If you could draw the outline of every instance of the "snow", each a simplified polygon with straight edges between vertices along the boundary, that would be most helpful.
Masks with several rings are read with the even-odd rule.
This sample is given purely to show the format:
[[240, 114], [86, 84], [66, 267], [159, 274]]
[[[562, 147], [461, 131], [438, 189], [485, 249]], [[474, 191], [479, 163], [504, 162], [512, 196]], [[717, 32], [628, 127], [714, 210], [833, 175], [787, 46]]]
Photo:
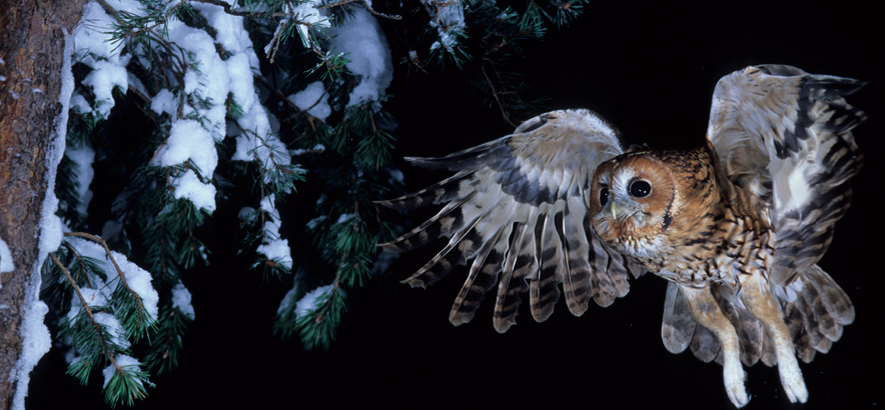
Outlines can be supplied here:
[[188, 289], [181, 283], [177, 283], [171, 290], [172, 296], [172, 307], [178, 310], [191, 319], [195, 319], [195, 312], [191, 302], [192, 296]]
[[292, 301], [299, 290], [298, 282], [296, 279], [294, 286], [286, 293], [281, 302], [277, 310], [277, 315], [281, 314], [287, 309], [288, 309]]
[[288, 97], [298, 108], [312, 116], [324, 122], [329, 115], [331, 115], [332, 109], [328, 102], [328, 93], [326, 93], [322, 82], [317, 81], [310, 84], [303, 90]]
[[81, 95], [75, 92], [71, 99], [71, 105], [74, 110], [79, 113], [84, 114], [90, 113], [92, 110], [92, 108], [86, 99]]
[[152, 111], [156, 112], [158, 114], [166, 113], [170, 115], [175, 115], [177, 111], [177, 101], [174, 94], [167, 89], [164, 88], [157, 92], [157, 94], [152, 98], [150, 107]]
[[279, 230], [281, 226], [279, 212], [275, 207], [275, 195], [271, 194], [262, 199], [260, 207], [269, 216], [265, 220], [263, 229], [264, 233], [261, 245], [255, 250], [259, 253], [264, 255], [268, 260], [272, 260], [280, 264], [287, 269], [291, 269], [293, 263], [287, 239], [280, 239]]
[[289, 150], [289, 155], [294, 156], [302, 155], [308, 152], [324, 152], [326, 147], [322, 144], [316, 144], [314, 147], [309, 150], [299, 149]]
[[308, 221], [306, 225], [308, 229], [312, 230], [314, 229], [320, 224], [328, 218], [325, 214], [315, 218]]
[[431, 51], [441, 48], [451, 52], [453, 47], [458, 43], [458, 38], [462, 36], [465, 29], [464, 9], [460, 1], [448, 2], [441, 0], [421, 0], [428, 12], [432, 18], [429, 24], [431, 27], [436, 29], [439, 36], [439, 40], [433, 43], [430, 48]]
[[[158, 308], [159, 296], [157, 292], [151, 284], [152, 278], [149, 272], [128, 260], [126, 256], [114, 251], [110, 251], [112, 256], [121, 270], [123, 271], [128, 287], [138, 295], [142, 300], [143, 305], [145, 309], [152, 318], [156, 319], [158, 314]], [[112, 278], [116, 270], [108, 270]], [[105, 257], [106, 264], [111, 263]]]
[[128, 61], [121, 62], [122, 65], [117, 65], [107, 61], [98, 61], [93, 64], [94, 70], [83, 79], [82, 84], [91, 87], [95, 96], [95, 100], [94, 104], [98, 115], [106, 119], [114, 105], [114, 101], [112, 91], [114, 87], [119, 87], [123, 89], [124, 93], [128, 86], [128, 77], [126, 69], [124, 67]]
[[297, 318], [305, 316], [318, 307], [319, 299], [330, 293], [333, 287], [332, 285], [327, 285], [316, 288], [305, 294], [296, 304], [295, 313]]
[[214, 212], [216, 208], [215, 200], [216, 190], [215, 186], [211, 184], [202, 182], [193, 170], [188, 170], [181, 176], [174, 180], [174, 189], [173, 196], [177, 199], [185, 199], [189, 201], [198, 209], [202, 209], [210, 213]]
[[[130, 367], [125, 370], [132, 370], [139, 371], [141, 363], [135, 358], [125, 355], [118, 355], [114, 358], [117, 365], [124, 369]], [[113, 363], [101, 371], [104, 377], [103, 388], [106, 387], [115, 374], [116, 370]], [[133, 379], [140, 385], [144, 385], [140, 379], [133, 377]]]
[[111, 337], [110, 342], [124, 349], [129, 349], [130, 344], [126, 336], [126, 333], [119, 321], [111, 314], [103, 312], [95, 313], [93, 315], [96, 322], [102, 325], [104, 325]]
[[[218, 162], [218, 157], [213, 138], [207, 130], [197, 121], [184, 119], [173, 122], [169, 137], [157, 156], [159, 164], [163, 166], [173, 166], [191, 161], [205, 178], [210, 179]], [[172, 183], [175, 188], [174, 198], [184, 198], [190, 201], [199, 209], [204, 209], [210, 212], [215, 211], [215, 187], [200, 180], [193, 169], [189, 169]]]
[[45, 178], [47, 188], [41, 210], [39, 227], [35, 235], [39, 235], [37, 260], [33, 264], [22, 304], [23, 311], [20, 334], [22, 339], [22, 349], [14, 369], [10, 374], [10, 379], [18, 379], [12, 406], [13, 410], [24, 410], [25, 398], [28, 394], [28, 387], [31, 372], [40, 360], [50, 349], [51, 341], [49, 330], [43, 322], [48, 309], [47, 305], [38, 298], [41, 287], [41, 268], [49, 252], [56, 250], [60, 246], [63, 236], [63, 225], [61, 219], [54, 214], [58, 207], [59, 201], [54, 192], [56, 172], [64, 151], [70, 103], [74, 88], [74, 80], [71, 68], [71, 57], [74, 53], [74, 39], [77, 33], [69, 34], [62, 28], [65, 36], [64, 43], [63, 65], [61, 69], [62, 81], [58, 103], [61, 107], [59, 116], [55, 120], [55, 129], [46, 151], [46, 160], [47, 170]]
[[390, 175], [388, 182], [391, 185], [405, 185], [404, 175], [402, 171], [396, 168], [392, 168], [388, 170]]
[[335, 223], [336, 224], [342, 224], [357, 216], [356, 213], [343, 213], [345, 214], [341, 214]]
[[[14, 266], [11, 253], [6, 242], [0, 237], [0, 273], [14, 272]], [[0, 288], [2, 288], [2, 284], [0, 284]]]
[[[99, 290], [84, 287], [80, 287], [80, 294], [86, 302], [90, 309], [94, 307], [101, 307], [103, 308], [108, 306], [107, 295]], [[67, 314], [67, 319], [72, 321], [82, 309], [82, 304], [77, 294], [73, 292], [71, 302], [71, 308]], [[99, 286], [96, 287], [102, 288], [105, 283], [96, 277]]]
[[361, 77], [360, 82], [350, 93], [348, 106], [357, 105], [379, 100], [393, 80], [393, 66], [391, 58], [391, 52], [386, 39], [375, 17], [366, 10], [361, 8], [353, 8], [353, 17], [345, 22], [343, 26], [335, 27], [328, 30], [328, 34], [333, 37], [329, 42], [331, 48], [339, 52], [350, 53], [346, 57], [351, 60], [346, 66], [354, 75]]
[[[151, 317], [157, 319], [159, 296], [151, 284], [152, 279], [150, 273], [131, 262], [125, 256], [112, 250], [111, 255], [123, 273], [127, 286], [131, 289], [141, 298], [144, 308]], [[118, 279], [119, 276], [115, 267], [108, 257], [107, 253], [103, 246], [90, 240], [74, 237], [69, 237], [65, 240], [72, 245], [82, 256], [93, 258], [98, 261], [100, 267], [107, 273], [109, 284]], [[89, 305], [93, 306], [92, 300], [96, 301], [95, 306], [106, 306], [111, 297], [113, 291], [116, 286], [107, 286], [98, 278], [93, 278], [97, 289], [92, 289], [85, 287], [80, 287], [81, 292]], [[67, 315], [72, 318], [81, 307], [79, 299], [75, 297], [72, 302], [72, 311]], [[94, 295], [96, 291], [101, 295]]]
[[238, 213], [238, 219], [251, 224], [255, 221], [256, 217], [255, 213], [255, 209], [251, 207], [242, 207]]
[[400, 254], [383, 250], [380, 251], [378, 255], [376, 260], [372, 267], [371, 271], [373, 275], [382, 274], [387, 272], [390, 266], [393, 262], [399, 258]]
[[[286, 18], [282, 19], [276, 29], [273, 38], [276, 38], [279, 32], [288, 24], [297, 24], [296, 28], [302, 41], [302, 45], [306, 48], [310, 47], [308, 40], [308, 26], [321, 29], [330, 27], [329, 22], [314, 5], [316, 3], [322, 3], [322, 0], [308, 0], [303, 3], [293, 7], [287, 3], [284, 8], [284, 12], [288, 15], [295, 15], [295, 23]], [[272, 52], [273, 41], [265, 46], [264, 50], [266, 55], [270, 55]]]
[[93, 196], [92, 192], [89, 188], [94, 176], [94, 171], [92, 167], [95, 157], [95, 152], [93, 148], [84, 144], [83, 146], [75, 149], [69, 147], [65, 152], [65, 156], [74, 161], [77, 165], [77, 172], [79, 184], [78, 193], [79, 191], [79, 203], [77, 209], [78, 213], [86, 217], [88, 206]]

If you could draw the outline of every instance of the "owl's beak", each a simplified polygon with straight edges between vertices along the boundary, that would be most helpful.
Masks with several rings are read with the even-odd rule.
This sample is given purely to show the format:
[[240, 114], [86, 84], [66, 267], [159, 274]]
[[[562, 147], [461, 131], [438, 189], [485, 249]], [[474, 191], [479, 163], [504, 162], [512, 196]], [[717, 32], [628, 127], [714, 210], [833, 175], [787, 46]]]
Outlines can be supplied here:
[[619, 209], [615, 202], [613, 201], [612, 201], [609, 206], [613, 219], [617, 220], [617, 213]]

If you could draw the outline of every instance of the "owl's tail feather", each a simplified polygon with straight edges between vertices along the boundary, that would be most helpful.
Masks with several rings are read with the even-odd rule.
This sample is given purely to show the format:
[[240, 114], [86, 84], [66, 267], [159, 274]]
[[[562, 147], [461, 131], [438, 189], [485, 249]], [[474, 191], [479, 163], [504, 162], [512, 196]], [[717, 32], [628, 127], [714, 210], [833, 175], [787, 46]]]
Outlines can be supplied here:
[[[835, 342], [841, 338], [843, 327], [854, 322], [855, 310], [848, 296], [825, 271], [815, 264], [799, 275], [796, 281], [777, 294], [798, 357], [807, 364], [813, 360], [816, 352], [827, 353]], [[671, 353], [680, 353], [690, 346], [691, 350], [698, 359], [707, 362], [714, 360], [721, 364], [721, 356], [718, 342], [710, 331], [699, 324], [692, 315], [684, 298], [675, 284], [669, 283], [663, 314], [662, 337], [665, 346]], [[755, 318], [743, 307], [733, 303], [734, 298], [724, 297], [718, 286], [714, 285], [713, 293], [719, 301], [720, 307], [729, 319], [740, 337], [741, 359], [744, 365], [751, 366], [760, 360], [769, 367], [776, 365], [777, 361], [771, 338], [760, 321]]]
[[844, 326], [853, 323], [855, 316], [855, 310], [848, 296], [825, 271], [815, 264], [800, 274], [799, 278], [784, 293], [793, 300], [781, 300], [785, 320], [800, 359], [807, 363], [812, 361], [816, 352], [827, 353], [834, 342], [840, 339]]

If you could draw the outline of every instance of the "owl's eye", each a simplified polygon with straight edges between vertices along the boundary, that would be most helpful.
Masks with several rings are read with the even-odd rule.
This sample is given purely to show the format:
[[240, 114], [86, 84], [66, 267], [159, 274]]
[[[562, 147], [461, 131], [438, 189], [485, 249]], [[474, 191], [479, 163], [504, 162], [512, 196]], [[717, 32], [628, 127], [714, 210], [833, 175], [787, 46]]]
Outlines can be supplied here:
[[637, 180], [632, 182], [629, 188], [630, 195], [636, 198], [642, 198], [648, 196], [652, 190], [652, 186], [649, 182], [642, 180]]
[[601, 187], [599, 195], [599, 199], [600, 205], [604, 207], [607, 203], [609, 199], [609, 191], [607, 187]]

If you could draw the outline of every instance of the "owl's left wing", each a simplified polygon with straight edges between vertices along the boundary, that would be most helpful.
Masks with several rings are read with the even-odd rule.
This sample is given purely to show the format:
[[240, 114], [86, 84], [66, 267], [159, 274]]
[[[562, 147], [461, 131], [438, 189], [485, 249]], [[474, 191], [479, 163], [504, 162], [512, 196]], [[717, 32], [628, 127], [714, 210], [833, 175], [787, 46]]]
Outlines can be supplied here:
[[854, 79], [824, 75], [812, 75], [794, 67], [782, 65], [762, 65], [749, 67], [721, 78], [715, 89], [707, 134], [730, 181], [751, 194], [751, 201], [761, 216], [765, 218], [777, 235], [775, 270], [771, 274], [773, 283], [786, 287], [795, 277], [796, 273], [808, 270], [822, 257], [831, 241], [835, 222], [843, 216], [850, 204], [851, 189], [847, 181], [859, 171], [863, 157], [854, 140], [851, 130], [866, 119], [865, 113], [845, 102], [844, 97], [861, 88], [866, 83]]
[[486, 292], [497, 285], [493, 322], [496, 330], [503, 333], [515, 322], [522, 292], [529, 291], [531, 311], [536, 321], [547, 320], [561, 294], [558, 286], [561, 282], [569, 310], [576, 315], [584, 314], [591, 298], [603, 307], [629, 292], [628, 273], [638, 276], [644, 272], [638, 265], [609, 247], [593, 232], [588, 213], [590, 182], [596, 167], [602, 162], [623, 152], [616, 131], [603, 120], [588, 110], [562, 110], [540, 115], [523, 123], [511, 135], [440, 158], [407, 158], [412, 164], [433, 168], [447, 168], [457, 174], [430, 187], [412, 194], [379, 203], [395, 209], [409, 209], [431, 204], [446, 204], [434, 217], [389, 243], [381, 244], [387, 250], [399, 252], [413, 249], [441, 237], [449, 238], [448, 244], [430, 261], [403, 282], [415, 287], [425, 287], [438, 281], [458, 265], [473, 259], [467, 278], [451, 309], [449, 320], [455, 325], [470, 322]]
[[[771, 289], [779, 301], [798, 354], [806, 362], [813, 358], [815, 351], [827, 352], [833, 342], [840, 338], [843, 326], [854, 320], [854, 308], [845, 292], [816, 263], [823, 256], [832, 240], [834, 225], [846, 212], [850, 204], [851, 190], [847, 180], [859, 171], [863, 158], [850, 131], [867, 118], [863, 112], [847, 103], [844, 99], [866, 83], [853, 79], [826, 75], [812, 75], [794, 67], [779, 65], [762, 65], [745, 68], [722, 78], [715, 88], [707, 136], [717, 154], [726, 178], [749, 199], [740, 205], [752, 207], [772, 229], [776, 238], [774, 260], [768, 271]], [[757, 343], [742, 343], [742, 347], [761, 344]], [[746, 319], [747, 326], [759, 326]]]

